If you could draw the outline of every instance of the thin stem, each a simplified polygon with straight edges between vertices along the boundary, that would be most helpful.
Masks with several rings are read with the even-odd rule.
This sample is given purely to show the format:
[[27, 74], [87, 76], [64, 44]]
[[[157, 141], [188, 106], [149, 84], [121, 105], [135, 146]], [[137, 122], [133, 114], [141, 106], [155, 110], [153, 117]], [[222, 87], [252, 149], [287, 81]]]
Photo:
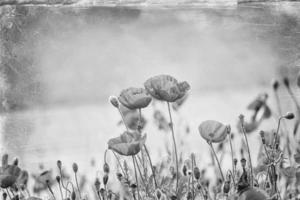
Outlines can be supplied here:
[[136, 164], [135, 163], [135, 159], [133, 155], [132, 157], [134, 166], [135, 176], [137, 188], [138, 198], [140, 200], [139, 187], [137, 175]]
[[75, 177], [75, 180], [78, 191], [80, 199], [81, 199], [81, 194], [79, 186], [77, 177], [77, 173], [74, 173]]
[[217, 162], [220, 173], [223, 181], [224, 183], [225, 180], [221, 167], [220, 163], [215, 151], [211, 142], [209, 141], [207, 141], [209, 145], [210, 146], [214, 156]]
[[118, 106], [118, 110], [121, 116], [123, 123], [126, 128], [127, 132], [129, 132], [129, 129], [126, 123], [125, 122], [124, 116], [122, 112]]
[[[148, 158], [152, 173], [155, 185], [155, 189], [157, 189], [157, 182], [155, 176], [155, 174], [152, 162], [147, 146], [145, 144], [143, 145], [145, 150], [145, 151]], [[139, 109], [139, 118], [138, 127], [138, 131], [140, 131], [141, 119], [142, 118], [141, 109]]]
[[231, 130], [229, 133], [230, 150], [231, 150], [232, 165], [232, 174], [233, 178], [234, 188], [236, 188], [235, 181], [234, 182], [235, 176], [235, 169], [234, 165], [235, 167], [234, 162], [234, 157], [232, 144], [231, 135]]
[[143, 175], [142, 174], [139, 166], [136, 158], [134, 156], [134, 160], [135, 162], [139, 173], [144, 186], [146, 191], [146, 195], [147, 193], [149, 195], [147, 190], [147, 186], [143, 178]]
[[61, 186], [60, 182], [58, 182], [60, 192], [62, 200], [64, 200]]
[[10, 194], [8, 189], [6, 187], [6, 193], [7, 193], [9, 198], [11, 199], [9, 200], [12, 200], [12, 198]]
[[126, 174], [121, 164], [119, 159], [115, 153], [116, 152], [112, 151], [114, 155], [115, 156], [118, 163], [123, 174], [125, 178], [126, 180], [127, 178]]
[[48, 189], [52, 195], [54, 199], [55, 200], [56, 200], [55, 196], [47, 180], [46, 184], [48, 188]]
[[250, 169], [251, 177], [250, 181], [251, 179], [251, 187], [253, 187], [253, 170], [252, 165], [251, 156], [248, 140], [246, 134], [244, 124], [242, 120], [241, 122], [242, 130], [246, 143], [248, 153], [249, 161]]
[[171, 129], [174, 149], [176, 162], [176, 173], [177, 171], [176, 178], [176, 196], [177, 194], [178, 189], [179, 175], [179, 166], [178, 159], [177, 150], [175, 136], [173, 123], [172, 118], [170, 106], [170, 104], [171, 103], [167, 102], [168, 110], [170, 121], [170, 127]]
[[[192, 199], [194, 200], [195, 199], [194, 190], [194, 173], [192, 173]], [[194, 169], [194, 158], [193, 160], [194, 155], [192, 154], [191, 154], [192, 168], [193, 171]]]
[[59, 172], [60, 174], [62, 187], [65, 189], [65, 197], [67, 197], [67, 192], [71, 193], [71, 191], [69, 191], [67, 187], [64, 185], [63, 178], [62, 170], [63, 169], [59, 168]]

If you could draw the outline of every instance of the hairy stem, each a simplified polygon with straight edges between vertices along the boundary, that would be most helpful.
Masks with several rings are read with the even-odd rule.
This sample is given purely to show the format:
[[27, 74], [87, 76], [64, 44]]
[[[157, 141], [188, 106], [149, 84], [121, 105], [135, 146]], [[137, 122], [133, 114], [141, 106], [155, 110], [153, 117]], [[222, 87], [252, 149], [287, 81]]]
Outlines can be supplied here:
[[138, 181], [137, 172], [136, 167], [135, 160], [134, 156], [132, 156], [134, 167], [135, 176], [137, 188], [138, 198], [138, 200], [140, 200], [139, 186]]
[[224, 183], [225, 179], [225, 178], [222, 171], [220, 163], [215, 151], [211, 142], [209, 140], [208, 142], [209, 146], [210, 146], [214, 156], [217, 162], [220, 173], [223, 181]]

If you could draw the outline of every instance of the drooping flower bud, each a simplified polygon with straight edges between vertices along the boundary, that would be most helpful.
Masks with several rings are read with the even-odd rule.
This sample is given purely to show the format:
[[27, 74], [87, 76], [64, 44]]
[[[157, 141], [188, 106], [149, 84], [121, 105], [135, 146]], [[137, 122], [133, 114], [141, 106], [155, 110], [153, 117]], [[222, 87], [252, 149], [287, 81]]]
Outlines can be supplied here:
[[200, 178], [200, 171], [198, 167], [194, 167], [194, 175], [197, 180], [201, 179]]
[[294, 119], [295, 115], [291, 112], [288, 112], [283, 116], [284, 118], [289, 120]]
[[71, 194], [71, 200], [76, 200], [76, 194], [74, 190], [73, 190]]
[[59, 159], [57, 162], [57, 166], [59, 170], [60, 169], [61, 171], [62, 167], [62, 163]]
[[244, 158], [242, 158], [240, 162], [241, 162], [242, 168], [245, 168], [246, 166], [246, 159]]
[[275, 79], [273, 80], [272, 81], [272, 86], [275, 91], [279, 88], [279, 81]]
[[288, 88], [290, 86], [289, 82], [289, 78], [288, 77], [284, 77], [283, 80], [284, 85]]
[[77, 163], [73, 163], [72, 167], [75, 174], [76, 173], [78, 172], [78, 167]]
[[187, 169], [186, 165], [184, 165], [182, 171], [185, 177], [187, 174]]
[[110, 102], [114, 107], [119, 108], [119, 102], [117, 97], [115, 96], [110, 96], [109, 99]]
[[56, 176], [56, 180], [58, 183], [59, 185], [60, 183], [61, 177], [60, 176]]
[[106, 162], [103, 167], [103, 171], [106, 173], [109, 173], [110, 171], [110, 170], [109, 166]]

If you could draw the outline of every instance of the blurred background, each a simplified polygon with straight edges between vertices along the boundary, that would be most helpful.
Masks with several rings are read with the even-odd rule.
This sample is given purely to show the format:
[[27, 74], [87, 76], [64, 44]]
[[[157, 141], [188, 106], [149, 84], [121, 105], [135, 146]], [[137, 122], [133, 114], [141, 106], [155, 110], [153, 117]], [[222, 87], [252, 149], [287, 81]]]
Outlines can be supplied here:
[[[1, 111], [0, 115], [1, 153], [7, 152], [20, 158], [22, 165], [30, 169], [36, 169], [40, 163], [53, 167], [58, 159], [71, 163], [76, 160], [85, 170], [93, 158], [99, 167], [102, 161], [104, 151], [107, 147], [106, 143], [109, 138], [118, 136], [125, 130], [123, 126], [117, 125], [120, 119], [118, 112], [107, 100], [110, 95], [118, 96], [121, 90], [128, 87], [142, 87], [145, 80], [152, 76], [160, 74], [169, 74], [181, 81], [187, 80], [192, 88], [187, 100], [180, 110], [174, 114], [175, 122], [185, 123], [190, 129], [190, 135], [182, 136], [181, 129], [177, 129], [178, 140], [184, 139], [187, 146], [178, 149], [185, 153], [197, 152], [199, 159], [206, 156], [202, 153], [206, 146], [196, 129], [202, 120], [213, 119], [232, 125], [234, 132], [238, 115], [243, 112], [247, 115], [246, 105], [261, 92], [269, 92], [271, 106], [273, 96], [270, 82], [274, 78], [281, 80], [283, 76], [291, 76], [293, 85], [300, 66], [300, 2], [270, 2], [207, 7], [199, 6], [154, 7], [156, 8], [87, 6], [71, 7], [37, 7], [30, 6], [1, 8], [1, 60], [0, 79]], [[148, 135], [147, 141], [156, 162], [160, 156], [165, 156], [165, 143], [171, 144], [169, 135], [157, 129], [153, 119], [153, 107], [144, 109], [143, 114], [148, 121], [145, 131]], [[286, 107], [285, 113], [292, 104], [283, 90], [283, 101]], [[158, 103], [159, 110], [167, 117], [167, 105]], [[259, 136], [255, 134], [249, 138], [256, 152], [255, 144]], [[267, 128], [276, 125], [272, 121], [263, 125]]]

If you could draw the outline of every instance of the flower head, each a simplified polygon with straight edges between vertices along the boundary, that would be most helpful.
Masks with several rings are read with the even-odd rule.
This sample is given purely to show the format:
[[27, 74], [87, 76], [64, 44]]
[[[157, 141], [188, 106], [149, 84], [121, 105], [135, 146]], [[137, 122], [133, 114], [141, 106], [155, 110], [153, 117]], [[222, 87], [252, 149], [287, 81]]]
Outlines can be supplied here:
[[217, 121], [212, 120], [208, 120], [203, 122], [199, 125], [199, 132], [202, 137], [206, 140], [210, 142], [214, 142], [217, 143], [221, 142], [225, 140], [227, 135], [227, 127], [221, 123]]
[[131, 87], [124, 90], [123, 90], [118, 98], [119, 102], [126, 107], [133, 110], [136, 109], [144, 108], [148, 106], [152, 99], [151, 97], [144, 88], [135, 88]]
[[255, 188], [251, 188], [247, 189], [241, 192], [240, 197], [239, 195], [239, 200], [267, 200], [269, 198], [265, 191]]
[[155, 98], [159, 100], [167, 101], [168, 102], [174, 102], [179, 99], [183, 97], [190, 88], [190, 86], [186, 81], [182, 82], [178, 82], [175, 78], [169, 75], [159, 75], [151, 78], [147, 80], [144, 84], [145, 87], [148, 92]]
[[113, 138], [108, 141], [108, 148], [116, 152], [121, 155], [127, 156], [131, 156], [135, 155], [140, 152], [141, 148], [145, 143], [146, 137], [146, 135], [143, 136], [137, 132], [124, 132], [124, 133], [119, 136], [120, 137]]
[[9, 165], [8, 162], [8, 156], [6, 153], [2, 158], [2, 165], [0, 168], [0, 187], [5, 188], [9, 187], [15, 184], [17, 180], [21, 173], [21, 169], [16, 165]]

